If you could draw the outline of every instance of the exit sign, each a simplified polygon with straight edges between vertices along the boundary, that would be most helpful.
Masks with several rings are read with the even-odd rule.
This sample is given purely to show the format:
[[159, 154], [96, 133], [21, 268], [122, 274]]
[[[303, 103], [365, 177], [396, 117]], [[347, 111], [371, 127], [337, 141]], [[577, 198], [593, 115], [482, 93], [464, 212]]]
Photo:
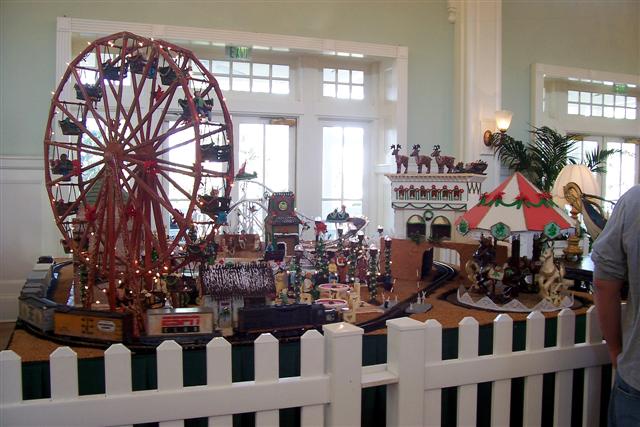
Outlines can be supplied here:
[[249, 60], [251, 59], [251, 47], [233, 46], [226, 46], [225, 51], [226, 49], [226, 55], [228, 59], [232, 59]]
[[625, 94], [627, 91], [627, 85], [625, 84], [614, 84], [614, 92], [618, 94]]

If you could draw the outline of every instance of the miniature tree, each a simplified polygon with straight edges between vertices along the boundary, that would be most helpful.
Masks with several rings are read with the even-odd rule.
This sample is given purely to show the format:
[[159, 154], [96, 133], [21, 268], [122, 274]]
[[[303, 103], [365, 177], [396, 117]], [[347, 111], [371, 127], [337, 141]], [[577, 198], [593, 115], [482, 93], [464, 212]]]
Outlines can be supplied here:
[[357, 238], [351, 238], [350, 241], [350, 246], [348, 258], [348, 282], [352, 284], [354, 283], [356, 275], [358, 258], [359, 254], [359, 242]]
[[299, 245], [297, 245], [294, 250], [295, 255], [292, 260], [290, 268], [290, 272], [294, 272], [294, 280], [293, 287], [295, 298], [296, 303], [300, 302], [301, 291], [302, 287], [302, 270], [300, 260], [303, 253], [302, 247]]
[[391, 273], [391, 245], [392, 239], [386, 235], [384, 245], [384, 255], [385, 269], [384, 282], [384, 287], [386, 291], [390, 291], [393, 286], [393, 281]]
[[370, 301], [373, 303], [377, 303], [377, 287], [378, 265], [378, 250], [373, 243], [369, 249], [369, 269], [367, 273], [367, 283], [369, 291], [370, 297]]
[[319, 235], [316, 240], [315, 245], [315, 262], [314, 267], [316, 271], [315, 282], [315, 286], [328, 281], [329, 274], [328, 261], [325, 245], [322, 235]]

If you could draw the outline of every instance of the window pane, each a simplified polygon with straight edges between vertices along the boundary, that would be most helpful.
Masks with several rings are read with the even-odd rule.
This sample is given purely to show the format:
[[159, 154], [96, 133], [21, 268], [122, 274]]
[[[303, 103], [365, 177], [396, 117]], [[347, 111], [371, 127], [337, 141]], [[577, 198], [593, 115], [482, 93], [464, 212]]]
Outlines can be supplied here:
[[252, 92], [256, 92], [269, 93], [269, 80], [267, 79], [253, 79], [252, 90]]
[[579, 102], [579, 92], [577, 91], [569, 90], [568, 93], [568, 102], [572, 102], [576, 103]]
[[626, 105], [626, 101], [625, 96], [621, 95], [616, 95], [615, 98], [615, 106], [619, 106], [623, 107]]
[[272, 93], [277, 94], [289, 94], [290, 89], [289, 88], [289, 81], [273, 80], [272, 81]]
[[621, 164], [621, 171], [625, 172], [621, 174], [620, 187], [620, 195], [624, 194], [628, 190], [634, 185], [636, 178], [636, 160], [635, 156], [636, 148], [635, 144], [629, 143], [622, 143]]
[[592, 103], [594, 104], [601, 105], [603, 101], [603, 94], [595, 93], [592, 96]]
[[580, 102], [583, 103], [590, 103], [591, 101], [591, 93], [589, 92], [580, 92]]
[[289, 127], [285, 125], [266, 125], [265, 130], [265, 169], [264, 184], [274, 191], [289, 191]]
[[589, 140], [584, 140], [582, 146], [583, 144], [583, 150], [582, 157], [581, 159], [582, 163], [586, 163], [586, 154], [594, 151], [598, 148], [598, 143], [597, 141]]
[[627, 108], [626, 111], [626, 119], [633, 120], [637, 119], [636, 118], [636, 110], [634, 109]]
[[590, 105], [580, 104], [580, 115], [586, 116], [590, 116], [591, 114], [591, 107]]
[[323, 86], [323, 96], [330, 97], [336, 97], [335, 84], [324, 83]]
[[568, 105], [568, 114], [572, 115], [576, 115], [579, 114], [579, 104], [571, 103], [569, 104]]
[[346, 127], [344, 130], [344, 154], [343, 158], [344, 180], [344, 198], [351, 199], [361, 199], [363, 191], [363, 163], [364, 157], [363, 148], [364, 132], [362, 128], [352, 127]]
[[235, 91], [249, 91], [250, 89], [250, 79], [248, 78], [240, 78], [234, 77], [232, 81], [232, 90]]
[[614, 107], [609, 106], [605, 106], [604, 109], [604, 117], [609, 118], [613, 118], [614, 116]]
[[[610, 200], [616, 200], [620, 197], [619, 187], [621, 170], [620, 169], [621, 162], [620, 161], [620, 153], [611, 155], [607, 159], [607, 172], [605, 176], [606, 180], [605, 199]], [[607, 142], [607, 149], [621, 149], [621, 144], [617, 143]]]
[[225, 61], [213, 60], [212, 63], [212, 72], [215, 74], [230, 74], [230, 63], [229, 61]]
[[232, 65], [233, 74], [235, 75], [248, 76], [250, 75], [250, 63], [242, 62], [233, 62]]
[[229, 81], [229, 77], [226, 77], [216, 76], [216, 79], [219, 84], [221, 90], [230, 90]]
[[[264, 180], [263, 160], [263, 139], [264, 125], [260, 124], [251, 124], [241, 123], [239, 126], [239, 165], [241, 166], [246, 160], [245, 171], [249, 173], [256, 172], [259, 180]], [[259, 186], [255, 185], [248, 185], [246, 194], [248, 198], [261, 198], [263, 191]]]
[[354, 70], [353, 69], [351, 77], [352, 79], [352, 83], [357, 84], [364, 84], [364, 71]]
[[604, 104], [607, 105], [612, 106], [614, 102], [614, 96], [610, 94], [605, 94], [604, 97]]
[[615, 118], [618, 119], [624, 119], [626, 113], [625, 108], [619, 107], [615, 107]]
[[636, 108], [637, 104], [637, 100], [636, 97], [628, 96], [627, 99], [626, 106], [629, 108]]
[[338, 82], [341, 83], [349, 83], [350, 81], [350, 70], [340, 69], [338, 71]]
[[343, 162], [342, 143], [342, 127], [323, 127], [323, 144], [322, 167], [322, 197], [327, 198], [340, 199], [342, 196], [342, 166]]
[[339, 84], [337, 88], [337, 98], [344, 99], [349, 99], [350, 97], [350, 86], [348, 85], [343, 84]]
[[336, 70], [334, 69], [324, 68], [323, 71], [323, 81], [328, 82], [335, 82], [336, 78]]
[[284, 78], [288, 79], [289, 77], [290, 70], [288, 65], [274, 65], [276, 64], [272, 65], [272, 77], [277, 78]]
[[269, 64], [254, 63], [253, 66], [253, 76], [262, 77], [269, 77]]
[[[195, 161], [195, 153], [192, 145], [188, 144], [180, 146], [177, 145], [189, 139], [193, 138], [193, 129], [188, 129], [172, 134], [169, 138], [169, 146], [178, 146], [172, 149], [168, 152], [168, 160], [174, 163], [186, 165], [192, 165]], [[185, 174], [170, 172], [169, 176], [180, 187], [188, 192], [193, 188], [193, 178]], [[168, 195], [170, 199], [184, 199], [184, 194], [177, 189], [174, 185], [169, 185], [169, 190]], [[172, 126], [174, 122], [168, 124]]]
[[360, 200], [354, 201], [344, 200], [343, 203], [346, 207], [346, 211], [351, 215], [349, 216], [362, 216], [363, 212], [362, 205], [362, 201]]
[[596, 105], [592, 106], [592, 116], [601, 117], [602, 117], [603, 113], [603, 107], [599, 105]]
[[362, 86], [354, 85], [356, 86], [352, 86], [351, 100], [352, 99], [356, 100], [360, 100], [364, 99], [364, 97], [363, 86]]

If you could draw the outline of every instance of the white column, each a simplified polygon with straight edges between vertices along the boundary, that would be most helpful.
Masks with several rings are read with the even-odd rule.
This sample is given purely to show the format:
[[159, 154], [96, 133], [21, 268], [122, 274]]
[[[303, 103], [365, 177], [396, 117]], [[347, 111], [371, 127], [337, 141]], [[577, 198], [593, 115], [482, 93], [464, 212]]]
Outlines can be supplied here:
[[502, 32], [501, 23], [501, 0], [478, 1], [474, 0], [448, 0], [448, 20], [455, 26], [454, 45], [454, 144], [456, 157], [464, 163], [481, 159], [488, 163], [486, 187], [487, 191], [493, 189], [499, 182], [499, 164], [494, 158], [492, 150], [483, 146], [482, 137], [485, 130], [495, 130], [495, 111], [501, 110], [501, 86], [502, 82], [501, 71]]

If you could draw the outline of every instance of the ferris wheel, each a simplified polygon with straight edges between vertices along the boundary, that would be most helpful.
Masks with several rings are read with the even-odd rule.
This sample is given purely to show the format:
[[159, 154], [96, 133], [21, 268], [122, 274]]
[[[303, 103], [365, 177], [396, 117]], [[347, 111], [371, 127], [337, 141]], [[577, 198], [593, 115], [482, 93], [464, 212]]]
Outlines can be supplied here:
[[44, 138], [45, 183], [56, 223], [63, 236], [63, 245], [68, 252], [73, 252], [82, 285], [84, 306], [91, 307], [95, 286], [101, 284], [107, 294], [110, 308], [115, 308], [117, 288], [126, 287], [131, 294], [137, 295], [152, 288], [160, 278], [178, 271], [188, 264], [215, 255], [214, 237], [219, 227], [226, 223], [234, 174], [232, 122], [223, 95], [215, 78], [191, 51], [169, 43], [122, 32], [92, 41], [69, 65], [53, 95]]

